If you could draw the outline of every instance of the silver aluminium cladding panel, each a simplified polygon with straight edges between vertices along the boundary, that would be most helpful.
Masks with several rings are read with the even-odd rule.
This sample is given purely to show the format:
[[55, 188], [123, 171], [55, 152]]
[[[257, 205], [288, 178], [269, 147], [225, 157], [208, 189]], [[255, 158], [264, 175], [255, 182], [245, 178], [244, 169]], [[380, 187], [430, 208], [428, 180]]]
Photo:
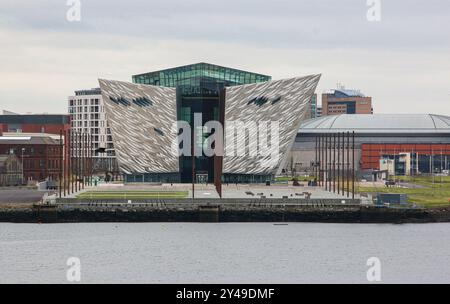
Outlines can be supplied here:
[[[226, 88], [225, 113], [225, 150], [223, 162], [223, 173], [234, 174], [262, 174], [267, 175], [276, 174], [278, 169], [285, 163], [289, 151], [294, 142], [300, 125], [309, 109], [309, 105], [321, 75], [313, 75], [309, 76], [261, 83], [230, 87]], [[278, 125], [278, 145], [271, 145], [268, 149], [270, 153], [252, 155], [248, 152], [255, 149], [249, 142], [256, 142], [259, 150], [260, 132], [256, 133], [252, 128], [261, 129], [260, 122], [269, 122], [266, 133], [270, 134], [274, 126]], [[239, 127], [234, 131], [229, 131], [230, 124], [244, 124], [249, 132], [245, 132], [245, 142], [249, 147], [245, 156], [235, 152], [239, 149], [238, 138], [243, 136], [238, 133]], [[272, 136], [267, 136], [269, 142], [272, 141]], [[273, 158], [274, 154], [278, 154], [279, 158]]]
[[172, 125], [177, 121], [176, 106], [176, 90], [172, 88], [136, 84], [125, 82], [99, 79], [106, 116], [112, 135], [118, 163], [121, 170], [125, 173], [172, 173], [179, 172], [179, 155], [171, 149], [173, 143], [177, 138], [177, 134], [172, 131]]

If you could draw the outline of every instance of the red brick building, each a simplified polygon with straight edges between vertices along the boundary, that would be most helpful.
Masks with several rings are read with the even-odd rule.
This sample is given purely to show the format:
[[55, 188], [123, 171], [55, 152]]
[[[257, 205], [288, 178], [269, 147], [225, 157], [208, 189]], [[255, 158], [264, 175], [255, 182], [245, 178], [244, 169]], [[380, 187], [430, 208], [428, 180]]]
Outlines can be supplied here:
[[58, 180], [61, 164], [61, 146], [57, 138], [49, 136], [23, 135], [17, 136], [4, 136], [0, 137], [0, 154], [14, 154], [23, 164], [24, 178], [25, 182], [30, 181], [42, 181], [48, 178], [50, 180]]
[[59, 138], [61, 131], [65, 132], [71, 130], [70, 115], [55, 115], [51, 114], [35, 115], [12, 115], [0, 115], [0, 154], [15, 154], [23, 164], [24, 176], [24, 181], [42, 181], [46, 179], [57, 180], [59, 176], [61, 165], [61, 157], [67, 160], [69, 155], [61, 156], [61, 146]]

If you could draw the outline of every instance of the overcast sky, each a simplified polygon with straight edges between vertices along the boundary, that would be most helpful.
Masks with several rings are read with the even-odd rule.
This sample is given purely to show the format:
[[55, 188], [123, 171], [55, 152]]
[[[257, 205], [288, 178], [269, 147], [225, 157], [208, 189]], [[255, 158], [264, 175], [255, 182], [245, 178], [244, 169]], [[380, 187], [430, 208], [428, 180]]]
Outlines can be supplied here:
[[375, 113], [432, 113], [450, 115], [450, 0], [381, 0], [381, 22], [369, 22], [366, 16], [369, 8], [365, 0], [228, 0], [224, 1], [176, 0], [81, 0], [81, 22], [67, 22], [67, 0], [0, 0], [0, 108], [23, 113], [67, 113], [67, 97], [78, 89], [98, 87], [97, 78], [131, 81], [131, 75], [160, 69], [203, 61], [271, 75], [274, 79], [320, 73], [322, 77], [317, 93], [333, 88], [339, 83], [373, 97]]

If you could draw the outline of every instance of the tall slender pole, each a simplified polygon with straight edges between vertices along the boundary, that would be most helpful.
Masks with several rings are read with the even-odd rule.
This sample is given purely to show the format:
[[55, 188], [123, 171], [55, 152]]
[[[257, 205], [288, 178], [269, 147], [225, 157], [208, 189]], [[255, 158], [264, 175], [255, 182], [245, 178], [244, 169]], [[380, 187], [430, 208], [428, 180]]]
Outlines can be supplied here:
[[81, 190], [80, 178], [81, 166], [81, 131], [79, 132], [77, 132], [77, 179], [76, 183], [77, 187], [77, 192]]
[[24, 175], [24, 149], [26, 148], [21, 147], [21, 160], [22, 164], [21, 169], [21, 176], [22, 176], [21, 180], [21, 184], [24, 185], [24, 178], [25, 180]]
[[326, 134], [323, 134], [323, 147], [322, 156], [323, 162], [322, 169], [323, 167], [322, 174], [323, 178], [322, 179], [322, 185], [326, 190], [327, 186], [327, 178], [326, 174], [327, 168], [327, 139]]
[[71, 153], [71, 129], [67, 130], [67, 140], [66, 142], [68, 147], [67, 158], [68, 167], [67, 174], [67, 189], [69, 196], [71, 193], [71, 168], [72, 164]]
[[80, 190], [84, 189], [84, 178], [83, 174], [84, 166], [83, 161], [84, 163], [84, 135], [83, 131], [81, 132], [80, 133], [80, 173]]
[[73, 160], [74, 154], [73, 150], [74, 144], [73, 145], [74, 137], [74, 131], [72, 130], [70, 130], [70, 173], [69, 171], [70, 177], [70, 182], [71, 192], [73, 195], [74, 191], [73, 172], [74, 162], [74, 158]]
[[317, 182], [318, 178], [317, 170], [318, 158], [318, 138], [316, 134], [315, 139], [315, 156], [313, 168], [314, 172], [315, 179]]
[[320, 154], [320, 186], [323, 187], [323, 181], [324, 179], [323, 172], [324, 156], [323, 158], [324, 142], [324, 138], [322, 133], [320, 136], [321, 145]]
[[318, 141], [319, 139], [318, 156], [318, 186], [321, 186], [321, 166], [322, 162], [321, 157], [321, 135], [319, 135]]
[[80, 170], [81, 179], [80, 177], [81, 183], [81, 189], [84, 189], [84, 184], [85, 166], [86, 159], [85, 154], [85, 145], [86, 147], [85, 141], [86, 133], [82, 132], [81, 135], [81, 165]]
[[76, 131], [74, 135], [74, 143], [73, 150], [75, 163], [74, 174], [74, 180], [75, 192], [78, 192], [78, 131]]
[[89, 154], [90, 148], [90, 138], [89, 133], [86, 133], [86, 185], [89, 186], [90, 186], [90, 162], [89, 164], [90, 158], [90, 152]]
[[326, 190], [329, 191], [330, 191], [330, 164], [331, 160], [330, 155], [330, 135], [328, 134], [327, 133], [326, 138], [327, 143], [326, 150], [327, 161], [326, 166]]
[[73, 134], [73, 158], [74, 162], [73, 169], [73, 177], [74, 193], [77, 192], [77, 168], [78, 164], [77, 153], [77, 145], [78, 135], [76, 131]]
[[319, 186], [322, 186], [322, 162], [323, 164], [322, 153], [323, 145], [322, 140], [322, 136], [320, 133], [319, 138]]
[[195, 191], [195, 154], [194, 156], [195, 152], [194, 146], [195, 144], [194, 140], [195, 138], [194, 132], [195, 134], [195, 127], [194, 127], [191, 133], [191, 151], [192, 169], [192, 199], [196, 198], [195, 197], [194, 193]]
[[432, 148], [431, 164], [432, 181], [432, 182], [434, 186], [435, 181], [434, 166], [434, 148]]
[[325, 145], [324, 146], [325, 161], [324, 166], [324, 176], [325, 190], [328, 190], [328, 134], [324, 134]]
[[73, 145], [74, 161], [73, 171], [74, 187], [74, 193], [78, 192], [77, 183], [78, 175], [77, 177], [78, 171], [78, 155], [77, 151], [78, 147], [78, 132], [76, 131], [74, 131]]
[[93, 172], [92, 174], [93, 169], [92, 152], [92, 135], [93, 134], [89, 133], [89, 142], [90, 140], [89, 147], [89, 166], [90, 182], [90, 186], [94, 185], [93, 184]]
[[347, 171], [346, 175], [347, 183], [347, 197], [349, 197], [350, 193], [350, 157], [350, 134], [348, 130], [347, 135]]
[[90, 138], [91, 142], [90, 147], [90, 151], [91, 159], [90, 157], [91, 167], [91, 185], [94, 185], [94, 173], [93, 175], [94, 169], [94, 160], [93, 155], [94, 157], [93, 142], [93, 137], [91, 133]]
[[89, 160], [89, 186], [92, 186], [93, 182], [92, 169], [92, 135], [93, 134], [89, 133], [89, 137], [88, 138], [89, 142], [88, 146]]
[[430, 144], [430, 150], [429, 165], [429, 171], [431, 177], [432, 174], [432, 149]]
[[83, 132], [81, 133], [80, 134], [80, 155], [81, 159], [80, 164], [80, 183], [81, 181], [80, 188], [83, 189], [84, 189], [84, 180], [85, 162], [85, 154], [84, 156], [85, 148], [85, 133]]
[[64, 196], [68, 195], [69, 193], [69, 189], [67, 186], [67, 180], [68, 182], [67, 176], [68, 176], [67, 172], [69, 169], [69, 156], [68, 158], [69, 152], [69, 141], [68, 143], [69, 137], [69, 132], [68, 130], [64, 130], [64, 175]]
[[331, 193], [332, 189], [332, 136], [333, 135], [329, 134], [329, 182], [328, 189]]
[[66, 175], [66, 184], [67, 194], [70, 195], [70, 165], [71, 167], [70, 160], [70, 130], [66, 130], [66, 136], [67, 136], [65, 141], [66, 145], [66, 152], [65, 157], [67, 158], [66, 162], [67, 166]]
[[315, 136], [316, 142], [316, 148], [315, 157], [316, 161], [315, 166], [316, 180], [318, 186], [320, 179], [319, 174], [320, 168], [319, 170], [320, 158], [319, 154], [320, 148], [320, 139], [318, 135]]
[[86, 166], [85, 174], [86, 178], [86, 186], [89, 186], [89, 133], [85, 133], [86, 138], [85, 142], [86, 142], [85, 152], [86, 156], [86, 162], [85, 160]]
[[341, 167], [340, 162], [341, 158], [340, 147], [340, 133], [337, 133], [337, 153], [338, 157], [337, 164], [337, 189], [339, 195], [340, 193], [340, 171]]
[[440, 164], [440, 188], [442, 185], [442, 179], [443, 163], [443, 154], [442, 147], [441, 145]]
[[86, 151], [87, 145], [87, 134], [85, 133], [83, 133], [83, 172], [83, 189], [85, 188], [87, 171], [86, 172], [87, 166], [87, 149]]
[[342, 194], [344, 197], [345, 193], [345, 132], [342, 132]]
[[60, 135], [59, 154], [59, 196], [61, 199], [62, 195], [62, 187], [63, 169], [63, 142], [62, 144], [63, 132], [61, 128], [60, 130]]
[[353, 130], [352, 137], [352, 162], [353, 166], [352, 175], [352, 199], [356, 198], [355, 197], [355, 175], [356, 171], [355, 164], [356, 166], [355, 159], [355, 133]]
[[336, 135], [337, 134], [333, 133], [333, 193], [337, 192], [336, 191]]
[[64, 134], [64, 138], [63, 157], [64, 166], [63, 175], [63, 185], [64, 197], [65, 197], [67, 193], [66, 189], [67, 177], [67, 130], [63, 130]]
[[89, 153], [90, 147], [89, 133], [86, 133], [86, 185], [89, 186], [90, 186], [90, 167], [89, 163], [90, 157]]

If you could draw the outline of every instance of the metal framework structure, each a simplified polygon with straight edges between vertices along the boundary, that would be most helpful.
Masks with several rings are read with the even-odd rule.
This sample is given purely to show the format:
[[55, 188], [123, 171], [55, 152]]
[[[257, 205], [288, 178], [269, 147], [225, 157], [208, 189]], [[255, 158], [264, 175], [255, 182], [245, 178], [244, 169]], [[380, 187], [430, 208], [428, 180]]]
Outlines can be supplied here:
[[316, 135], [315, 156], [316, 161], [315, 166], [315, 177], [318, 182], [318, 186], [324, 187], [328, 191], [350, 198], [350, 192], [353, 200], [355, 197], [355, 170], [356, 166], [355, 161], [355, 132], [341, 132], [343, 133], [323, 134]]
[[88, 133], [83, 133], [70, 130], [60, 130], [60, 157], [59, 161], [61, 165], [59, 172], [59, 180], [58, 195], [60, 198], [77, 192], [83, 189], [87, 186], [93, 186], [93, 156], [91, 147], [92, 143], [92, 135]]

